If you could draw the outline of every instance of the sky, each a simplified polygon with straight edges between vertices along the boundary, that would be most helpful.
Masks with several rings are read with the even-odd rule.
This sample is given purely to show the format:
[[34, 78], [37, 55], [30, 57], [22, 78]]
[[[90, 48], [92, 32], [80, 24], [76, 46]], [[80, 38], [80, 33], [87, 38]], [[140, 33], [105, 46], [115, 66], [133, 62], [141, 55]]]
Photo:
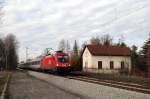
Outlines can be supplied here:
[[72, 45], [75, 39], [77, 40], [80, 46], [84, 42], [89, 40], [91, 37], [99, 35], [109, 34], [113, 36], [114, 41], [118, 42], [116, 41], [121, 37], [123, 37], [125, 42], [130, 46], [134, 44], [141, 47], [144, 42], [148, 39], [148, 35], [150, 32], [150, 0], [5, 0], [4, 6], [2, 10], [3, 13], [2, 22], [3, 23], [0, 28], [0, 36], [5, 36], [10, 33], [14, 34], [17, 38], [19, 43], [19, 54], [20, 60], [25, 60], [26, 47], [29, 47], [28, 52], [30, 58], [40, 55], [45, 48], [52, 48], [55, 50], [57, 50], [59, 42], [63, 39], [68, 40]]

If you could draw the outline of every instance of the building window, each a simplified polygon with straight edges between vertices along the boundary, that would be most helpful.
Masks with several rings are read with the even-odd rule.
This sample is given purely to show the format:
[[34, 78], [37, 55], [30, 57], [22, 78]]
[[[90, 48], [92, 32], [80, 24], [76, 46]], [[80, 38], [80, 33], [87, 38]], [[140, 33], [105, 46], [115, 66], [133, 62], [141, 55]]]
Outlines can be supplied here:
[[114, 69], [114, 62], [112, 61], [110, 61], [110, 69]]
[[98, 69], [102, 69], [102, 61], [98, 61]]
[[125, 64], [123, 60], [121, 63], [121, 69], [124, 69], [125, 68]]

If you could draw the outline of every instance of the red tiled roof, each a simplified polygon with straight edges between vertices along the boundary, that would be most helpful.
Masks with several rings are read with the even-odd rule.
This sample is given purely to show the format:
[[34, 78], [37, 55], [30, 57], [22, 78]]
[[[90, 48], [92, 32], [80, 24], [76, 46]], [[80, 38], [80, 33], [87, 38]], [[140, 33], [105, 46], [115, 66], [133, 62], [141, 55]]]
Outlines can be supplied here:
[[131, 52], [129, 48], [128, 47], [118, 46], [109, 46], [95, 45], [89, 45], [85, 46], [87, 47], [92, 55], [97, 56], [130, 56], [131, 54]]

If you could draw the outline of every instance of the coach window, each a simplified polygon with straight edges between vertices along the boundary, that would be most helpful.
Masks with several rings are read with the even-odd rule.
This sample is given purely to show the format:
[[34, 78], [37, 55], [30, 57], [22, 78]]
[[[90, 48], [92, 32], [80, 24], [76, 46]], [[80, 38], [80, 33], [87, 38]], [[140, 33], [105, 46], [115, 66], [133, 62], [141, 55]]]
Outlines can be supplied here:
[[40, 61], [38, 61], [38, 64], [40, 64]]
[[38, 66], [39, 62], [38, 60], [36, 64], [37, 64]]
[[112, 61], [110, 61], [110, 69], [114, 69], [114, 62]]

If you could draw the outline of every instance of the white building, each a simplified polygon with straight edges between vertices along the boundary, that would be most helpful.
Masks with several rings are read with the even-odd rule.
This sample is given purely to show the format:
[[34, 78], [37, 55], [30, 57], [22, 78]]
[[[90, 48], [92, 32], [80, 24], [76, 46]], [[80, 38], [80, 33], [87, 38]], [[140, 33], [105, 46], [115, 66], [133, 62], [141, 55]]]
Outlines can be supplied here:
[[84, 49], [82, 56], [83, 62], [83, 70], [86, 71], [90, 72], [105, 73], [113, 73], [126, 72], [130, 72], [131, 70], [131, 53], [129, 48], [128, 47], [114, 46], [109, 46], [93, 45], [87, 45]]

